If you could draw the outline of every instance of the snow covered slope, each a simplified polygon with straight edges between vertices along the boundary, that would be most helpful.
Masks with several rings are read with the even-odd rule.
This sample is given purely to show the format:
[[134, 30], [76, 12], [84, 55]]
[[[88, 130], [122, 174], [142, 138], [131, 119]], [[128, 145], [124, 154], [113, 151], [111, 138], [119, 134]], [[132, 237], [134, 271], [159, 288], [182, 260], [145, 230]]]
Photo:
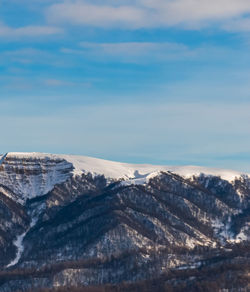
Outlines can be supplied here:
[[220, 176], [223, 180], [232, 181], [236, 177], [240, 177], [243, 173], [231, 170], [220, 169], [195, 166], [165, 166], [161, 165], [139, 164], [131, 164], [111, 161], [95, 158], [84, 156], [66, 155], [62, 155], [39, 153], [12, 153], [8, 153], [8, 158], [24, 159], [45, 160], [50, 160], [54, 161], [59, 160], [65, 160], [68, 162], [73, 164], [74, 168], [74, 175], [81, 175], [81, 173], [90, 173], [94, 175], [103, 175], [107, 178], [119, 179], [123, 178], [124, 179], [138, 178], [141, 176], [149, 175], [155, 172], [165, 171], [169, 171], [180, 175], [186, 177], [190, 177], [194, 175], [198, 175], [202, 173], [206, 175]]
[[161, 171], [165, 172], [170, 171], [186, 178], [194, 176], [199, 176], [201, 173], [207, 175], [218, 176], [227, 181], [233, 181], [236, 177], [240, 177], [241, 173], [233, 171], [193, 166], [170, 166], [139, 164], [130, 164], [110, 161], [94, 158], [84, 156], [60, 155], [40, 153], [16, 153], [12, 152], [7, 154], [2, 163], [0, 171], [0, 184], [4, 185], [16, 194], [20, 195], [20, 203], [24, 202], [28, 199], [44, 195], [53, 189], [55, 185], [66, 181], [70, 176], [91, 173], [93, 176], [104, 175], [107, 180], [123, 180], [123, 184], [145, 184], [151, 178], [157, 175]]
[[147, 176], [151, 176], [155, 173], [163, 171], [169, 171], [185, 177], [192, 177], [193, 175], [197, 176], [202, 173], [206, 175], [218, 176], [225, 180], [230, 181], [234, 180], [236, 176], [239, 177], [243, 174], [235, 171], [222, 169], [201, 167], [195, 166], [164, 166], [160, 165], [140, 164], [131, 164], [109, 161], [101, 159], [94, 158], [82, 156], [58, 155], [58, 156], [72, 163], [74, 167], [74, 173], [77, 174], [85, 173], [89, 172], [93, 174], [102, 175], [102, 174], [107, 178], [122, 179], [138, 179]]

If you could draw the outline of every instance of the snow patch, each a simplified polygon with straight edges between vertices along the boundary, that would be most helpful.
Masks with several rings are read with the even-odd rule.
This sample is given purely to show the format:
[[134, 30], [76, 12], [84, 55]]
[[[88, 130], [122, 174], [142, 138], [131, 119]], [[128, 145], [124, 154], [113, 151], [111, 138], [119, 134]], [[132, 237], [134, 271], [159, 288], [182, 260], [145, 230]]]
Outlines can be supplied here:
[[212, 225], [214, 229], [214, 231], [217, 235], [223, 244], [225, 241], [231, 243], [240, 243], [240, 242], [249, 240], [249, 236], [247, 234], [249, 231], [250, 223], [248, 223], [243, 227], [241, 228], [240, 232], [236, 235], [230, 230], [231, 226], [231, 217], [229, 217], [227, 221], [227, 222], [224, 223], [218, 219], [216, 219], [212, 221]]
[[24, 248], [23, 241], [26, 235], [30, 230], [31, 228], [35, 226], [38, 220], [38, 216], [41, 214], [39, 213], [34, 217], [32, 219], [29, 228], [23, 233], [21, 235], [17, 236], [16, 240], [12, 243], [16, 246], [17, 250], [15, 258], [5, 267], [8, 268], [17, 264], [21, 258], [22, 254], [23, 254]]
[[176, 268], [176, 270], [181, 270], [194, 269], [199, 268], [202, 264], [200, 261], [199, 262], [193, 263], [189, 265], [183, 265]]
[[159, 171], [145, 174], [146, 175], [142, 175], [137, 171], [135, 171], [134, 176], [134, 178], [130, 178], [121, 182], [120, 185], [124, 186], [137, 185], [144, 185], [148, 183], [150, 179], [154, 178], [155, 177], [161, 173]]
[[227, 221], [225, 223], [220, 220], [217, 217], [216, 219], [212, 221], [212, 226], [214, 229], [215, 234], [216, 234], [222, 243], [225, 243], [227, 240], [228, 242], [233, 239], [234, 235], [231, 231], [230, 229], [231, 225], [231, 217], [228, 217]]
[[17, 252], [15, 258], [5, 267], [8, 268], [17, 264], [19, 261], [24, 250], [23, 241], [24, 238], [29, 230], [29, 228], [27, 231], [17, 237], [17, 238], [13, 243], [16, 247], [17, 248]]
[[235, 238], [230, 240], [231, 243], [239, 243], [243, 241], [248, 241], [250, 239], [247, 233], [249, 233], [250, 222], [249, 222], [243, 227], [242, 227], [240, 231]]

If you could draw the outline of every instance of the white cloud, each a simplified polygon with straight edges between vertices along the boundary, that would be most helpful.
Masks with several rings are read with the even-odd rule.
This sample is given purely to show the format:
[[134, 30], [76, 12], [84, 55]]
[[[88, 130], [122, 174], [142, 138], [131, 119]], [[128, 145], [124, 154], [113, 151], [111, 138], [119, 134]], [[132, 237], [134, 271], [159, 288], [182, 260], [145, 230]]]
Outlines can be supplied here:
[[66, 22], [76, 24], [80, 24], [93, 26], [98, 27], [110, 27], [118, 25], [134, 28], [143, 27], [146, 19], [147, 15], [144, 10], [141, 9], [134, 6], [114, 6], [102, 5], [102, 6], [90, 4], [83, 2], [71, 3], [65, 2], [67, 3], [56, 4], [51, 6], [48, 10], [48, 17], [50, 21], [55, 22]]
[[184, 45], [175, 43], [143, 42], [131, 42], [109, 43], [97, 43], [85, 42], [81, 42], [80, 44], [82, 48], [88, 49], [102, 51], [106, 54], [111, 55], [121, 55], [125, 54], [130, 55], [138, 55], [156, 52], [160, 50], [169, 51], [185, 50], [188, 48]]
[[186, 23], [198, 21], [215, 20], [220, 20], [225, 18], [229, 18], [241, 15], [250, 11], [250, 2], [247, 0], [209, 0], [211, 1], [203, 0], [174, 0], [176, 1], [168, 0], [138, 0], [144, 6], [151, 9], [155, 9], [162, 17], [162, 21], [164, 21], [164, 16], [166, 16], [165, 22], [171, 24]]
[[197, 52], [191, 50], [186, 46], [182, 44], [177, 43], [163, 42], [129, 42], [107, 43], [85, 42], [81, 42], [80, 45], [81, 49], [72, 49], [64, 48], [60, 51], [67, 54], [76, 54], [81, 55], [85, 57], [94, 57], [95, 59], [108, 61], [110, 57], [121, 62], [131, 62], [135, 63], [143, 61], [154, 62], [158, 60], [174, 60], [181, 59], [194, 56]]
[[183, 28], [198, 28], [210, 25], [214, 23], [219, 24], [222, 28], [225, 21], [232, 19], [241, 17], [250, 12], [250, 1], [248, 0], [183, 0], [139, 0], [132, 2], [130, 0], [117, 2], [113, 1], [105, 1], [105, 3], [98, 1], [69, 1], [52, 5], [48, 8], [47, 15], [50, 22], [64, 22], [78, 25], [82, 25], [98, 27], [119, 27], [135, 29], [140, 28], [160, 27], [179, 26]]
[[29, 26], [14, 28], [6, 25], [2, 23], [0, 23], [0, 38], [11, 39], [13, 39], [25, 37], [35, 37], [48, 36], [57, 34], [62, 33], [62, 29], [57, 27], [51, 26]]
[[249, 32], [250, 30], [250, 18], [242, 18], [240, 19], [236, 19], [226, 22], [223, 26], [224, 29], [228, 31], [235, 32], [240, 32], [238, 31], [245, 32]]

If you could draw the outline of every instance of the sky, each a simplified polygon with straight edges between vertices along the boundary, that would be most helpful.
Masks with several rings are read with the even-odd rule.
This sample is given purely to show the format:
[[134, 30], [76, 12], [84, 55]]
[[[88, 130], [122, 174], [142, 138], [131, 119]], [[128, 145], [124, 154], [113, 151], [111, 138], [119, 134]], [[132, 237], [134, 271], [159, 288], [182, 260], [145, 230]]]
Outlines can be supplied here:
[[0, 153], [16, 151], [76, 154], [132, 163], [211, 166], [250, 172], [250, 0], [244, 0], [88, 0], [0, 0]]

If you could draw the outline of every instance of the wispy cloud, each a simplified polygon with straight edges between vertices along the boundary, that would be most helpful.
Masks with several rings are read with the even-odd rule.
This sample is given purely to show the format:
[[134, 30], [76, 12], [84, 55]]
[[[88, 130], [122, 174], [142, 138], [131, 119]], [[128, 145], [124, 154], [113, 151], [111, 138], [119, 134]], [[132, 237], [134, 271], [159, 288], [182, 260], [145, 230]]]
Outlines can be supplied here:
[[250, 12], [250, 2], [247, 0], [209, 0], [211, 1], [203, 0], [139, 0], [132, 2], [128, 0], [118, 2], [112, 1], [105, 1], [105, 3], [98, 1], [82, 1], [69, 1], [52, 5], [47, 9], [47, 17], [50, 22], [61, 23], [59, 22], [104, 28], [118, 28], [116, 27], [135, 29], [141, 28], [162, 27], [170, 27], [174, 26], [181, 27], [185, 29], [206, 27], [214, 24], [218, 24], [220, 28], [224, 29], [224, 22], [231, 19], [240, 18]]
[[80, 42], [80, 48], [76, 49], [72, 49], [66, 48], [61, 49], [62, 52], [68, 54], [76, 54], [96, 58], [94, 59], [109, 61], [109, 59], [116, 60], [120, 62], [131, 62], [135, 63], [144, 61], [148, 62], [152, 62], [166, 60], [172, 60], [182, 59], [186, 57], [190, 57], [195, 55], [196, 53], [183, 44], [166, 42], [126, 42], [108, 43], [86, 42]]
[[162, 51], [184, 51], [188, 49], [185, 45], [174, 43], [168, 43], [146, 42], [131, 42], [109, 43], [99, 43], [81, 42], [80, 45], [82, 48], [87, 49], [101, 51], [106, 54], [111, 55], [123, 55], [125, 54], [130, 55], [134, 55], [139, 56], [137, 55], [152, 53]]
[[53, 87], [64, 87], [73, 86], [77, 86], [81, 88], [82, 87], [83, 89], [83, 87], [87, 88], [91, 87], [91, 82], [75, 82], [63, 80], [57, 79], [45, 79], [47, 80], [43, 80], [42, 84], [46, 86]]
[[57, 27], [51, 26], [26, 26], [14, 28], [6, 25], [2, 23], [0, 23], [0, 39], [19, 39], [25, 37], [30, 38], [28, 37], [37, 38], [43, 36], [48, 36], [62, 33], [63, 31], [62, 29]]
[[3, 65], [11, 66], [16, 65], [16, 64], [25, 66], [28, 65], [38, 65], [43, 64], [44, 66], [57, 67], [63, 67], [67, 66], [69, 62], [63, 58], [62, 54], [61, 54], [57, 51], [53, 51], [40, 48], [30, 47], [23, 47], [19, 49], [11, 49], [5, 51], [3, 50], [0, 55], [0, 63]]
[[104, 27], [123, 26], [127, 27], [136, 28], [143, 27], [145, 23], [147, 17], [147, 13], [142, 9], [135, 6], [129, 6], [121, 5], [123, 6], [100, 5], [88, 4], [90, 3], [79, 1], [81, 2], [69, 2], [57, 4], [53, 5], [48, 9], [47, 14], [49, 21], [54, 22], [66, 22], [76, 24], [87, 25], [97, 27]]

